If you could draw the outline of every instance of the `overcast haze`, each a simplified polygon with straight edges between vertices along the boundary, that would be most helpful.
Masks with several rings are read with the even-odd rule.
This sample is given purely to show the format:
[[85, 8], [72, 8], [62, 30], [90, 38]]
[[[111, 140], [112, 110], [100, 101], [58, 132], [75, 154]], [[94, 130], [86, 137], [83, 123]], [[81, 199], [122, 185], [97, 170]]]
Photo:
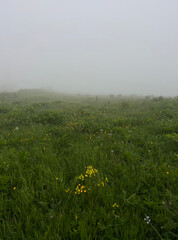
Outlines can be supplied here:
[[172, 0], [60, 0], [31, 0], [27, 1], [21, 0], [0, 0], [0, 90], [16, 90], [22, 88], [49, 88], [60, 92], [77, 93], [102, 94], [127, 94], [156, 95], [173, 96], [178, 95], [178, 0]]

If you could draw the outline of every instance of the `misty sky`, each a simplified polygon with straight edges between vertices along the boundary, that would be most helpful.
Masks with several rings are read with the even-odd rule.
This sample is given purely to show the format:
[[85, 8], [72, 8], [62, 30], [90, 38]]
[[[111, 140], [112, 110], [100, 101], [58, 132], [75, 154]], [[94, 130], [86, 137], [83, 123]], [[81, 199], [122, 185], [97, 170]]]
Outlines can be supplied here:
[[156, 95], [174, 96], [178, 94], [178, 0], [64, 0], [0, 0], [0, 91], [9, 89], [14, 90], [22, 88], [49, 88], [61, 92], [103, 94], [127, 94]]

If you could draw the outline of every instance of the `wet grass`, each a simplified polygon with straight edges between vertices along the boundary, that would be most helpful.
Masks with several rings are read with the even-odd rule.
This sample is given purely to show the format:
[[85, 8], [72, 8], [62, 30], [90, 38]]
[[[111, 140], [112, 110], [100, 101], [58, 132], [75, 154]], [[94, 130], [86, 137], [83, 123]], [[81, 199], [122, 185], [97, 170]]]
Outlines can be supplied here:
[[177, 239], [177, 217], [178, 209], [177, 204], [178, 196], [177, 187], [178, 173], [177, 169], [178, 155], [178, 98], [128, 99], [119, 97], [63, 96], [50, 93], [21, 91], [16, 93], [8, 94], [4, 93], [0, 95], [0, 232], [0, 239], [46, 240], [67, 239], [125, 239], [134, 240]]

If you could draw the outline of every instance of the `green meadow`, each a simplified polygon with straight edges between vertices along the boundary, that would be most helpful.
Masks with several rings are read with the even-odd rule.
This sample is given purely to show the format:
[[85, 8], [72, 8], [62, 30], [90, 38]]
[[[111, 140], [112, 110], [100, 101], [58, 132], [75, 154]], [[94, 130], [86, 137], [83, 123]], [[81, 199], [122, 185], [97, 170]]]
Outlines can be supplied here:
[[107, 240], [137, 240], [178, 239], [178, 204], [178, 168], [178, 98], [148, 97], [143, 98], [115, 96], [91, 96], [55, 94], [36, 90], [22, 90], [15, 93], [0, 93], [0, 240], [92, 240], [96, 239]]

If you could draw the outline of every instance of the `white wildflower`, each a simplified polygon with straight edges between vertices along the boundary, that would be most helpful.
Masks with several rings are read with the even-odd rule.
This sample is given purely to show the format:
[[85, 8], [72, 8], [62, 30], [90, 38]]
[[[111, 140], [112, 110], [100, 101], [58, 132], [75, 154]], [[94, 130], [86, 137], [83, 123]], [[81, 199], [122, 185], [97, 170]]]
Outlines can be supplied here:
[[145, 215], [144, 222], [145, 220], [147, 224], [150, 224], [151, 220], [149, 216], [147, 215]]

